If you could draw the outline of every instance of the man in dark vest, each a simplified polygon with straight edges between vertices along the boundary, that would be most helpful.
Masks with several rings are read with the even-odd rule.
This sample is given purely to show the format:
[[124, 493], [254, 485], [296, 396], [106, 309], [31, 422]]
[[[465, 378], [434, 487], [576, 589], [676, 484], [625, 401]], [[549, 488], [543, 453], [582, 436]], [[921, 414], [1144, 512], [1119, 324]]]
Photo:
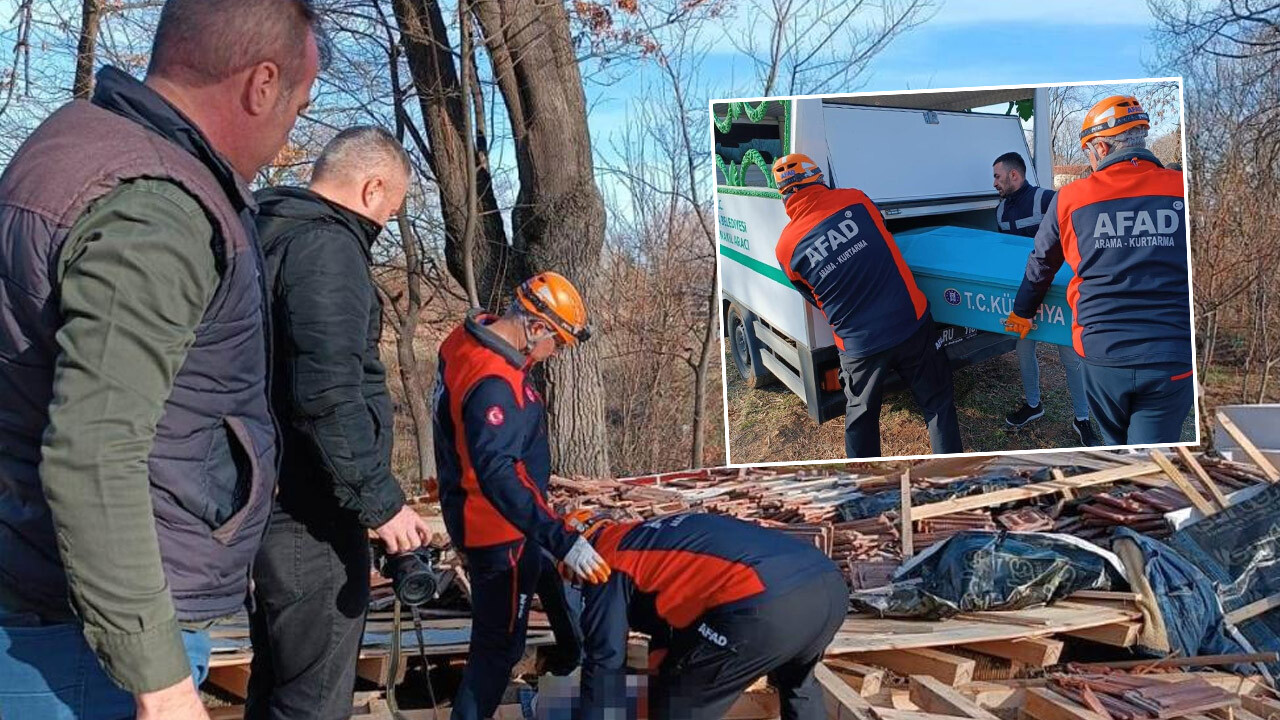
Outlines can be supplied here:
[[1145, 145], [1151, 121], [1137, 99], [1131, 96], [1110, 96], [1087, 111], [1080, 138], [1094, 173], [1063, 187], [1054, 198], [1039, 229], [1006, 329], [1025, 337], [1055, 274], [1065, 261], [1075, 272], [1066, 296], [1073, 310], [1073, 348], [1083, 358], [1085, 390], [1091, 412], [1107, 444], [1168, 444], [1180, 440], [1182, 426], [1194, 403], [1187, 237], [1183, 173], [1164, 168]]
[[[1026, 181], [1026, 163], [1017, 152], [1007, 152], [993, 162], [993, 185], [1002, 197], [996, 209], [996, 219], [999, 232], [1034, 238], [1055, 194], [1052, 189], [1037, 187]], [[1039, 364], [1036, 356], [1037, 342], [1024, 337], [1017, 341], [1016, 346], [1024, 392], [1024, 403], [1006, 416], [1006, 424], [1012, 428], [1021, 428], [1044, 415], [1045, 410], [1041, 401]], [[1067, 387], [1074, 413], [1073, 427], [1083, 446], [1097, 446], [1098, 440], [1089, 421], [1088, 406], [1083, 387], [1083, 372], [1080, 358], [1071, 347], [1058, 345], [1057, 351], [1065, 372]]]
[[827, 188], [820, 168], [806, 155], [795, 153], [777, 159], [772, 172], [789, 220], [774, 249], [779, 266], [802, 296], [824, 314], [834, 332], [846, 398], [845, 441], [847, 458], [874, 457], [881, 455], [880, 418], [884, 382], [889, 372], [895, 370], [908, 385], [927, 422], [933, 453], [957, 453], [963, 450], [955, 406], [951, 370], [939, 342], [928, 305], [875, 204], [861, 190]]
[[267, 263], [273, 321], [273, 403], [282, 431], [279, 491], [268, 534], [255, 566], [255, 611], [250, 619], [254, 653], [245, 717], [251, 720], [344, 719], [351, 715], [357, 661], [369, 599], [370, 553], [368, 531], [373, 530], [391, 554], [409, 552], [431, 539], [427, 523], [405, 503], [404, 493], [390, 470], [394, 417], [379, 352], [383, 311], [370, 270], [373, 243], [403, 202], [411, 175], [410, 160], [396, 138], [382, 128], [365, 126], [343, 130], [327, 144], [315, 163], [309, 188], [273, 187], [259, 192], [258, 226]]
[[209, 624], [244, 607], [250, 566], [261, 542], [275, 488], [276, 440], [267, 379], [269, 352], [263, 266], [251, 214], [256, 206], [244, 183], [279, 152], [307, 99], [319, 66], [315, 11], [306, 0], [168, 0], [161, 12], [145, 83], [111, 67], [100, 72], [92, 101], [75, 101], [57, 111], [29, 137], [0, 178], [0, 440], [0, 702], [4, 720], [59, 718], [207, 719], [195, 686], [207, 669]]

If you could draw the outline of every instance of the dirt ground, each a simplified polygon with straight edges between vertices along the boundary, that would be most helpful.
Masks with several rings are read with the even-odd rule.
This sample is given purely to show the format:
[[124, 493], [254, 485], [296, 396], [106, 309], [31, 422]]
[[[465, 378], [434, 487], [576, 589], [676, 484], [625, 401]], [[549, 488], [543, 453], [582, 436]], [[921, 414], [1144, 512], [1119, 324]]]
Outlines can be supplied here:
[[[967, 452], [993, 452], [1009, 450], [1066, 448], [1079, 446], [1079, 439], [1071, 427], [1072, 411], [1061, 364], [1053, 347], [1041, 343], [1038, 353], [1041, 372], [1042, 401], [1046, 407], [1046, 415], [1020, 431], [1008, 430], [1003, 417], [1021, 404], [1023, 396], [1016, 354], [1012, 352], [955, 372], [956, 401], [964, 447]], [[728, 399], [729, 461], [733, 463], [835, 459], [844, 457], [843, 415], [819, 426], [808, 416], [803, 401], [780, 383], [756, 390], [745, 387], [730, 356], [726, 355]], [[882, 452], [885, 457], [930, 453], [926, 425], [908, 390], [904, 389], [886, 394], [882, 411]], [[1195, 440], [1194, 416], [1184, 423], [1182, 440]]]

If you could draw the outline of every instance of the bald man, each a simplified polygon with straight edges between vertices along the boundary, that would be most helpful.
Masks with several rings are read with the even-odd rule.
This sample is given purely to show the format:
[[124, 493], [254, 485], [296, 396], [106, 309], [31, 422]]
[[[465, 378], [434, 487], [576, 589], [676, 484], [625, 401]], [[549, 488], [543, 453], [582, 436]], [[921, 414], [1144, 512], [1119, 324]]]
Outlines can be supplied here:
[[246, 714], [251, 720], [350, 717], [357, 659], [369, 597], [369, 530], [373, 530], [392, 554], [411, 551], [431, 539], [427, 525], [405, 502], [405, 497], [390, 468], [393, 414], [378, 349], [381, 330], [381, 306], [370, 271], [372, 244], [404, 200], [411, 173], [410, 161], [396, 138], [380, 127], [362, 126], [344, 130], [329, 142], [318, 159], [308, 188], [278, 187], [260, 191], [258, 225], [265, 251], [272, 304], [274, 347], [272, 398], [283, 441], [278, 494], [268, 534], [254, 568], [256, 608], [250, 622], [254, 652]]

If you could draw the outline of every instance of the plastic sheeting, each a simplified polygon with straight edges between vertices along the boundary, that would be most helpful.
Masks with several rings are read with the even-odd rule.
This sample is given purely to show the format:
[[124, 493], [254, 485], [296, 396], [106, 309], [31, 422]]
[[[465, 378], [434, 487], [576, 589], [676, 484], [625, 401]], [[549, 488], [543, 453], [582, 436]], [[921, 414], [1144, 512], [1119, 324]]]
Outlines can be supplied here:
[[1056, 534], [967, 531], [957, 534], [923, 552], [901, 568], [892, 586], [853, 594], [854, 608], [883, 617], [941, 619], [963, 612], [997, 610], [1016, 610], [1050, 603], [1079, 590], [1127, 587], [1119, 560], [1104, 549], [1070, 536]]
[[[1261, 492], [1245, 499], [1226, 509], [1190, 524], [1170, 537], [1169, 544], [1206, 575], [1215, 588], [1223, 608], [1229, 612], [1280, 593], [1280, 485], [1269, 485]], [[1271, 611], [1240, 622], [1239, 630], [1258, 651], [1280, 651], [1280, 613]], [[1273, 675], [1280, 675], [1280, 663], [1268, 666]]]
[[1223, 611], [1210, 579], [1197, 567], [1175, 550], [1162, 542], [1122, 527], [1117, 529], [1114, 538], [1116, 543], [1131, 542], [1141, 551], [1144, 566], [1142, 572], [1156, 602], [1167, 640], [1168, 648], [1139, 646], [1138, 649], [1151, 654], [1173, 653], [1183, 656], [1238, 653], [1246, 651], [1225, 633]]

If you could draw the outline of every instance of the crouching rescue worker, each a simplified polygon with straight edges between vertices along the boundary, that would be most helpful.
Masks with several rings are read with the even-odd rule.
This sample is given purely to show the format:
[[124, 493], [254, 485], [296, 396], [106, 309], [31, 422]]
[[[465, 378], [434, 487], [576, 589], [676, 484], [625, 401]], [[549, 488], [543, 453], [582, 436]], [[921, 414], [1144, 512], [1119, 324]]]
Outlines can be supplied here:
[[545, 494], [550, 474], [550, 456], [543, 400], [526, 374], [532, 366], [551, 357], [558, 349], [585, 341], [589, 335], [586, 308], [578, 292], [565, 277], [547, 271], [521, 283], [507, 312], [499, 317], [474, 311], [446, 338], [439, 351], [437, 381], [433, 400], [434, 438], [443, 517], [454, 547], [462, 551], [470, 580], [473, 612], [469, 657], [451, 715], [454, 720], [478, 720], [494, 716], [512, 669], [524, 652], [529, 600], [536, 589], [545, 603], [563, 603], [563, 588], [556, 576], [543, 577], [544, 550], [565, 564], [568, 575], [588, 583], [606, 581], [610, 568], [585, 538], [569, 530], [548, 504]]
[[885, 376], [896, 370], [911, 390], [927, 422], [933, 453], [962, 452], [950, 367], [938, 341], [928, 304], [873, 202], [858, 189], [832, 189], [825, 187], [821, 170], [806, 154], [790, 154], [775, 161], [772, 172], [790, 220], [776, 246], [777, 261], [789, 279], [806, 300], [822, 311], [832, 327], [840, 357], [842, 379], [847, 400], [845, 441], [847, 457], [873, 457], [881, 455], [879, 422]]
[[766, 675], [779, 694], [784, 720], [820, 720], [825, 717], [823, 694], [812, 673], [847, 614], [849, 591], [837, 566], [816, 547], [785, 534], [726, 516], [706, 514], [680, 514], [642, 522], [617, 522], [581, 509], [567, 516], [566, 522], [590, 541], [613, 570], [607, 583], [585, 587], [582, 620], [585, 651], [582, 675], [582, 718], [618, 717], [625, 706], [625, 661], [628, 632], [631, 627], [650, 636], [649, 716], [652, 720], [720, 718], [753, 681]]
[[1023, 337], [1061, 265], [1065, 262], [1075, 271], [1066, 295], [1073, 312], [1073, 345], [1084, 361], [1084, 384], [1091, 414], [1098, 423], [1106, 444], [1140, 444], [1176, 442], [1194, 401], [1187, 243], [1182, 172], [1166, 169], [1144, 145], [1151, 122], [1136, 98], [1130, 96], [1109, 96], [1087, 112], [1080, 138], [1094, 173], [1062, 188], [1055, 196], [1040, 227], [1006, 329]]

